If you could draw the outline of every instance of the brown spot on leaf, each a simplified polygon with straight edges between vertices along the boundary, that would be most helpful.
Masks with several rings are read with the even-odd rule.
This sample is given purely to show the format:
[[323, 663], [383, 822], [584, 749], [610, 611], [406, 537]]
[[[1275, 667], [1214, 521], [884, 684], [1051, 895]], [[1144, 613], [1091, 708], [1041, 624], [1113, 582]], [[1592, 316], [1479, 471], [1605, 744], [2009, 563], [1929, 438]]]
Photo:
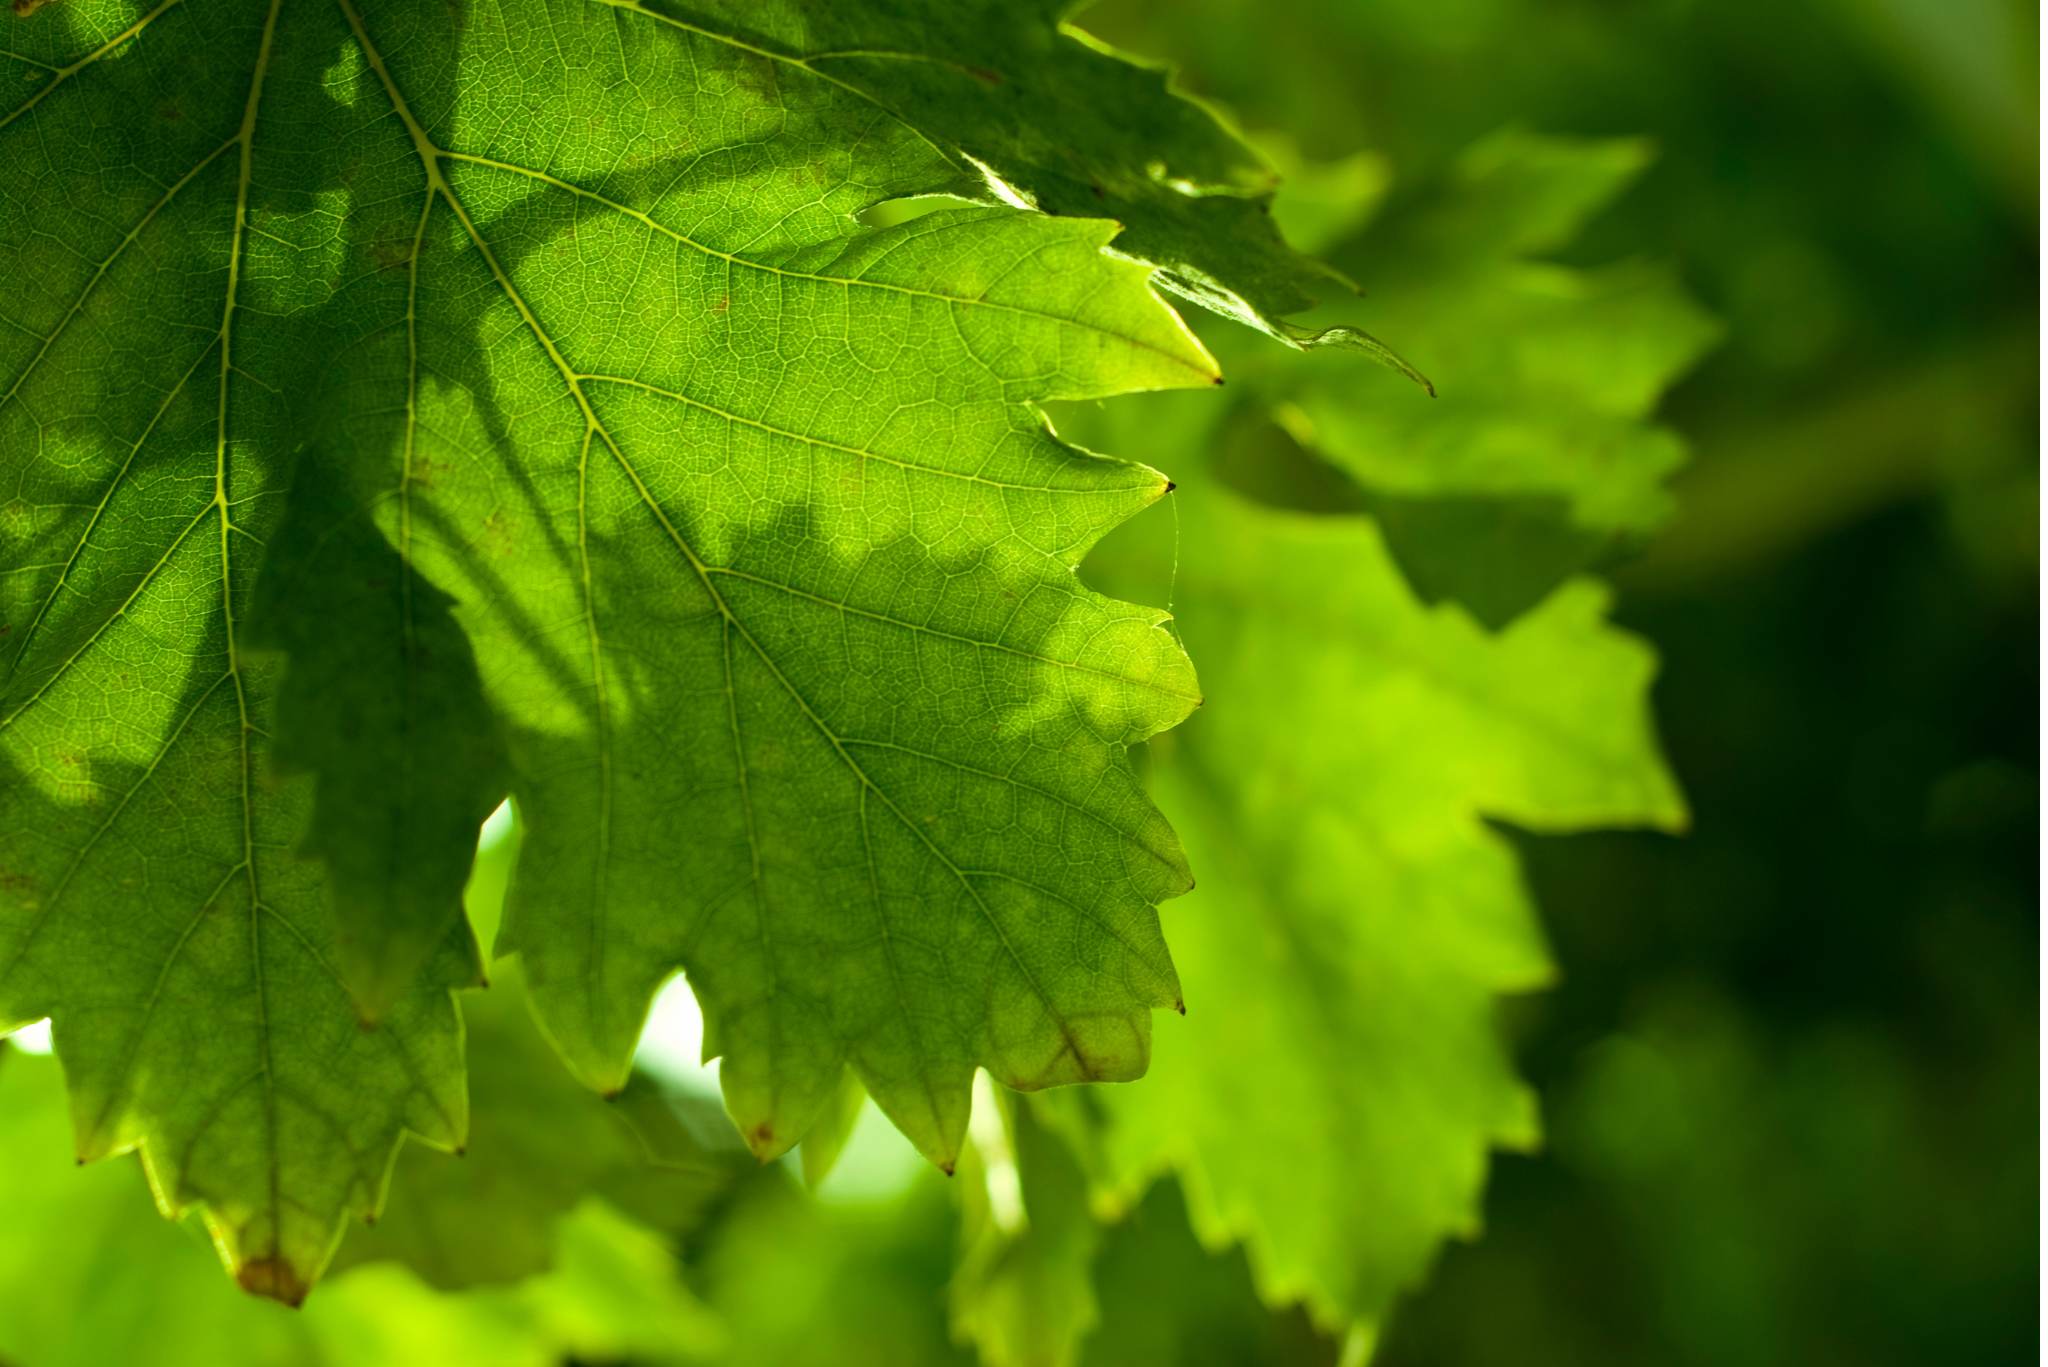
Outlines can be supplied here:
[[236, 1274], [238, 1283], [246, 1292], [275, 1300], [294, 1309], [303, 1302], [309, 1287], [288, 1263], [278, 1257], [266, 1257], [245, 1262]]
[[26, 18], [54, 0], [13, 0], [12, 11], [17, 18]]

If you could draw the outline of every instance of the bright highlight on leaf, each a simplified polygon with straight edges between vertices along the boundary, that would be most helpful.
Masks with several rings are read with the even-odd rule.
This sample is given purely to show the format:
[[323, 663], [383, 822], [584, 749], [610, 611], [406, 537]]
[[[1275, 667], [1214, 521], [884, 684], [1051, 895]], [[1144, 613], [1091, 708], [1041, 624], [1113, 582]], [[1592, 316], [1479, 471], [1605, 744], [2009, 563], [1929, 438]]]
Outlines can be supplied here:
[[[1653, 669], [1647, 650], [1604, 624], [1605, 592], [1576, 582], [1496, 637], [1455, 607], [1428, 609], [1413, 599], [1368, 521], [1267, 511], [1214, 488], [1182, 507], [1180, 619], [1190, 645], [1207, 660], [1214, 703], [1196, 723], [1157, 745], [1151, 786], [1200, 861], [1202, 884], [1172, 918], [1177, 959], [1195, 1001], [1260, 1002], [1259, 1010], [1196, 1010], [1166, 1038], [1142, 1090], [1103, 1094], [1102, 1181], [1128, 1200], [1166, 1169], [1184, 1177], [1196, 1230], [1217, 1247], [1244, 1241], [1263, 1292], [1278, 1303], [1301, 1299], [1330, 1331], [1376, 1327], [1446, 1237], [1475, 1232], [1489, 1147], [1530, 1145], [1537, 1136], [1533, 1100], [1515, 1076], [1494, 1018], [1497, 995], [1542, 986], [1550, 968], [1512, 850], [1488, 818], [1536, 830], [1682, 823], [1683, 809], [1654, 745], [1644, 697]], [[1151, 579], [1161, 566], [1104, 565], [1116, 584]], [[1246, 581], [1278, 596], [1247, 598]]]
[[[1490, 1149], [1531, 1146], [1540, 1137], [1534, 1099], [1517, 1077], [1496, 1018], [1501, 996], [1543, 987], [1552, 971], [1514, 852], [1492, 821], [1542, 833], [1622, 826], [1680, 829], [1686, 810], [1656, 745], [1646, 699], [1655, 664], [1646, 647], [1606, 623], [1608, 593], [1502, 532], [1532, 489], [1557, 489], [1661, 511], [1660, 475], [1679, 457], [1675, 440], [1641, 420], [1663, 382], [1704, 340], [1705, 324], [1672, 285], [1641, 269], [1631, 290], [1565, 289], [1538, 300], [1513, 285], [1556, 269], [1498, 265], [1487, 243], [1553, 247], [1641, 164], [1632, 146], [1507, 137], [1474, 150], [1457, 180], [1404, 197], [1413, 232], [1402, 289], [1418, 336], [1446, 338], [1445, 400], [1427, 405], [1377, 376], [1245, 363], [1228, 409], [1166, 396], [1077, 411], [1070, 426], [1083, 440], [1138, 451], [1146, 441], [1213, 456], [1211, 471], [1188, 470], [1171, 526], [1133, 525], [1090, 558], [1088, 577], [1116, 593], [1174, 592], [1176, 627], [1204, 667], [1205, 711], [1149, 747], [1148, 786], [1180, 829], [1202, 883], [1168, 921], [1194, 1012], [1168, 1033], [1142, 1087], [1044, 1100], [1087, 1163], [1101, 1207], [1130, 1212], [1161, 1175], [1179, 1178], [1196, 1232], [1215, 1250], [1242, 1246], [1268, 1303], [1301, 1303], [1326, 1331], [1369, 1348], [1401, 1293], [1419, 1284], [1445, 1240], [1477, 1233]], [[1291, 402], [1318, 405], [1348, 426], [1308, 450], [1275, 450], [1269, 414]], [[1499, 327], [1452, 350], [1447, 324], [1428, 325], [1423, 303], [1439, 293]], [[1393, 491], [1406, 487], [1412, 508], [1462, 506], [1470, 522], [1463, 540], [1441, 522], [1405, 541]], [[1466, 576], [1432, 591], [1415, 550], [1439, 554]], [[1522, 384], [1512, 354], [1579, 385]], [[1572, 369], [1602, 334], [1620, 361]]]
[[[51, 1017], [81, 1161], [136, 1148], [166, 1214], [196, 1208], [242, 1285], [296, 1304], [332, 1259], [400, 1263], [441, 1287], [631, 1256], [587, 1224], [599, 1194], [647, 1225], [678, 1234], [741, 1179], [642, 1082], [632, 1060], [652, 1000], [679, 971], [701, 1006], [707, 1050], [740, 1138], [760, 1161], [801, 1146], [801, 1169], [823, 1182], [868, 1098], [966, 1194], [952, 1331], [989, 1361], [1066, 1362], [1105, 1318], [1091, 1271], [1115, 1214], [1165, 1171], [1181, 1179], [1195, 1231], [1213, 1247], [1242, 1244], [1261, 1294], [1363, 1343], [1445, 1236], [1475, 1222], [1488, 1145], [1531, 1141], [1533, 1111], [1494, 1037], [1496, 995], [1548, 971], [1510, 853], [1486, 824], [1678, 823], [1683, 810], [1654, 748], [1645, 651], [1604, 624], [1605, 597], [1566, 580], [1655, 521], [1676, 449], [1645, 417], [1708, 330], [1668, 281], [1594, 276], [1529, 260], [1562, 242], [1638, 165], [1635, 149], [1505, 138], [1341, 252], [1394, 302], [1448, 398], [1360, 400], [1360, 355], [1247, 354], [1230, 402], [1215, 360], [1154, 287], [1301, 348], [1362, 354], [1430, 381], [1338, 310], [1301, 317], [1340, 276], [1292, 252], [1269, 215], [1273, 176], [1210, 112], [1060, 21], [1060, 7], [510, 0], [424, 9], [397, 0], [70, 0], [19, 21], [7, 52], [25, 67], [0, 120], [0, 1030]], [[1160, 472], [1062, 438], [1039, 406], [1192, 387], [1206, 402], [1111, 404], [1094, 444], [1197, 471], [1196, 451], [1224, 456], [1148, 533], [1084, 557], [1175, 486]], [[481, 950], [462, 905], [481, 821], [509, 795], [521, 830], [503, 918]], [[1128, 1081], [1147, 1071], [1154, 1012], [1197, 998], [1145, 1086], [1024, 1107], [988, 1089], [969, 1143], [970, 1085]], [[1161, 740], [1142, 783], [1128, 749], [1182, 723], [1206, 699], [1165, 611], [1133, 604], [1178, 595], [1223, 707]], [[1238, 496], [1291, 477], [1325, 481], [1343, 512], [1310, 517]], [[1151, 795], [1185, 823], [1204, 871], [1169, 956], [1155, 907], [1194, 886], [1180, 840]], [[464, 1026], [453, 993], [482, 985], [489, 957], [497, 995]], [[705, 1338], [689, 1300], [660, 1283], [649, 1302]], [[397, 1151], [405, 1134], [471, 1158]], [[1378, 182], [1346, 180], [1361, 219]]]
[[[1154, 1010], [1180, 998], [1152, 906], [1188, 886], [1177, 842], [1133, 780], [1123, 749], [1181, 720], [1201, 695], [1160, 614], [1090, 593], [1072, 571], [1093, 540], [1167, 489], [1163, 475], [1061, 444], [1032, 404], [1215, 382], [1216, 368], [1099, 220], [968, 206], [869, 231], [853, 215], [894, 195], [995, 193], [981, 167], [1051, 210], [1079, 194], [993, 105], [963, 48], [1003, 34], [957, 15], [817, 48], [790, 10], [728, 22], [569, 0], [429, 11], [370, 0], [166, 0], [154, 9], [78, 0], [13, 24], [29, 88], [0, 126], [0, 266], [15, 281], [0, 342], [0, 448], [10, 480], [0, 658], [0, 1024], [53, 1016], [86, 1158], [140, 1144], [165, 1209], [200, 1203], [245, 1286], [296, 1301], [326, 1260], [342, 1215], [374, 1213], [402, 1130], [453, 1147], [466, 1132], [452, 989], [480, 979], [459, 899], [477, 824], [510, 786], [528, 830], [499, 952], [519, 952], [543, 1026], [575, 1072], [600, 1091], [621, 1086], [650, 995], [680, 965], [700, 997], [734, 1120], [764, 1158], [800, 1141], [852, 1070], [935, 1163], [957, 1157], [977, 1064], [1015, 1087], [1138, 1075]], [[1124, 90], [1153, 127], [1077, 99], [1068, 147], [1163, 265], [1189, 274], [1255, 240], [1244, 295], [1301, 268], [1244, 198], [1247, 152], [1153, 75], [1006, 10], [1001, 22], [1031, 62], [993, 81], [1053, 117], [1065, 96]], [[884, 99], [862, 83], [877, 68], [921, 72]], [[1130, 172], [1139, 145], [1169, 170]]]

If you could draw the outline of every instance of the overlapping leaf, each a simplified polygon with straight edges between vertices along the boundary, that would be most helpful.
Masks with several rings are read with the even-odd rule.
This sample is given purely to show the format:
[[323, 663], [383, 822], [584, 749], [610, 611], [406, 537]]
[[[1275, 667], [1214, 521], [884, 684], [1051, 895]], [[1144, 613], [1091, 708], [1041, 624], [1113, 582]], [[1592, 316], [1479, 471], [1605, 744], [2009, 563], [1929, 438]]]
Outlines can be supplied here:
[[[639, 1223], [682, 1241], [695, 1234], [711, 1209], [757, 1165], [705, 1099], [676, 1096], [645, 1071], [636, 1073], [623, 1094], [606, 1101], [575, 1083], [538, 1033], [515, 964], [502, 964], [489, 993], [464, 998], [465, 1053], [472, 1120], [467, 1146], [456, 1156], [409, 1144], [394, 1164], [388, 1207], [376, 1223], [345, 1235], [333, 1270], [396, 1261], [428, 1286], [446, 1290], [519, 1282], [555, 1266], [563, 1221], [598, 1197]], [[509, 811], [486, 827], [465, 898], [478, 935], [489, 938], [500, 924], [506, 885], [522, 841]]]
[[1341, 275], [1288, 247], [1270, 217], [1269, 201], [1278, 180], [1270, 166], [1205, 108], [1171, 92], [1167, 73], [1138, 64], [1063, 22], [1075, 0], [955, 3], [811, 5], [791, 0], [648, 0], [646, 9], [707, 31], [741, 35], [774, 59], [857, 91], [919, 130], [958, 167], [961, 193], [1026, 200], [1053, 215], [1113, 217], [1126, 226], [1117, 248], [1162, 267], [1161, 281], [1177, 294], [1297, 346], [1315, 338], [1287, 320], [1327, 295], [1351, 292]]
[[[1270, 416], [1292, 439], [1353, 476], [1356, 506], [1373, 513], [1407, 577], [1426, 600], [1457, 599], [1489, 625], [1502, 625], [1539, 602], [1560, 583], [1635, 548], [1664, 521], [1672, 504], [1663, 483], [1684, 459], [1681, 441], [1652, 418], [1664, 389], [1699, 359], [1718, 331], [1665, 267], [1633, 260], [1589, 269], [1543, 259], [1571, 244], [1587, 221], [1639, 176], [1650, 154], [1640, 142], [1561, 139], [1510, 131], [1476, 144], [1444, 175], [1393, 187], [1384, 212], [1331, 247], [1331, 258], [1358, 277], [1373, 301], [1375, 321], [1440, 385], [1436, 404], [1414, 404], [1404, 387], [1337, 357], [1298, 358], [1284, 368], [1253, 352], [1227, 354], [1241, 406]], [[1371, 218], [1378, 188], [1367, 179], [1352, 190], [1354, 212]]]
[[199, 1222], [167, 1223], [151, 1211], [134, 1165], [123, 1160], [76, 1169], [62, 1151], [68, 1127], [62, 1079], [51, 1059], [23, 1055], [0, 1042], [0, 1204], [7, 1212], [8, 1237], [0, 1246], [0, 1360], [43, 1367], [97, 1367], [110, 1362], [205, 1362], [224, 1367], [369, 1367], [424, 1358], [456, 1367], [549, 1367], [568, 1359], [665, 1363], [718, 1361], [726, 1343], [722, 1327], [684, 1287], [663, 1239], [596, 1201], [586, 1201], [563, 1218], [550, 1245], [553, 1268], [518, 1285], [449, 1295], [390, 1262], [339, 1275], [298, 1313], [228, 1291]]
[[[1085, 591], [1071, 569], [1096, 537], [1164, 492], [1163, 476], [1061, 445], [1030, 404], [1213, 381], [1209, 358], [1146, 287], [1147, 268], [1103, 253], [1115, 225], [994, 208], [959, 208], [873, 231], [852, 215], [886, 197], [960, 189], [961, 155], [838, 76], [679, 16], [558, 0], [458, 9], [368, 3], [79, 0], [14, 21], [8, 51], [21, 99], [0, 127], [0, 266], [13, 281], [0, 331], [4, 699], [0, 728], [0, 1024], [54, 1016], [87, 1157], [139, 1143], [168, 1206], [201, 1201], [244, 1284], [294, 1300], [320, 1268], [344, 1212], [371, 1213], [402, 1129], [452, 1146], [465, 1129], [451, 988], [478, 974], [458, 899], [476, 821], [509, 782], [531, 832], [507, 928], [554, 1042], [585, 1081], [619, 1086], [652, 990], [680, 964], [704, 1001], [733, 1116], [763, 1155], [797, 1142], [851, 1066], [890, 1116], [941, 1164], [957, 1151], [976, 1063], [1021, 1086], [1142, 1071], [1151, 1009], [1178, 999], [1152, 905], [1187, 885], [1178, 845], [1129, 774], [1123, 747], [1178, 721], [1198, 699], [1191, 671], [1158, 616]], [[1048, 72], [1080, 60], [1094, 80], [1137, 79], [1044, 23], [1030, 31]]]
[[[1653, 667], [1648, 651], [1605, 623], [1606, 593], [1576, 580], [1498, 636], [1456, 606], [1425, 607], [1409, 590], [1369, 518], [1276, 511], [1197, 479], [1179, 491], [1177, 619], [1204, 660], [1211, 704], [1193, 724], [1154, 743], [1149, 784], [1201, 863], [1202, 882], [1172, 926], [1191, 1013], [1162, 1043], [1145, 1086], [1088, 1099], [1100, 1124], [1081, 1128], [1105, 1197], [1130, 1202], [1162, 1171], [1182, 1178], [1197, 1230], [1213, 1245], [1246, 1244], [1263, 1294], [1276, 1303], [1303, 1300], [1324, 1327], [1372, 1334], [1398, 1292], [1416, 1282], [1443, 1238], [1475, 1230], [1488, 1147], [1533, 1141], [1536, 1116], [1495, 1028], [1497, 995], [1541, 985], [1550, 969], [1512, 851], [1488, 819], [1546, 832], [1607, 825], [1676, 826], [1684, 811], [1653, 743], [1645, 696]], [[1175, 540], [1129, 538], [1090, 563], [1114, 587], [1167, 581]], [[1148, 425], [1170, 429], [1170, 409]]]
[[[1174, 529], [1123, 533], [1088, 568], [1114, 591], [1168, 584], [1212, 703], [1194, 724], [1154, 743], [1150, 787], [1182, 831], [1204, 881], [1172, 928], [1194, 1013], [1167, 1041], [1144, 1089], [1059, 1108], [1112, 1209], [1126, 1206], [1162, 1171], [1181, 1177], [1198, 1232], [1216, 1247], [1242, 1242], [1269, 1301], [1304, 1302], [1320, 1324], [1369, 1345], [1398, 1292], [1417, 1283], [1443, 1238], [1475, 1230], [1489, 1147], [1533, 1142], [1536, 1117], [1495, 1030], [1497, 995], [1539, 986], [1550, 970], [1510, 849], [1485, 823], [1498, 818], [1535, 831], [1681, 823], [1684, 811], [1654, 746], [1646, 705], [1651, 657], [1604, 623], [1604, 594], [1590, 582], [1559, 580], [1655, 522], [1676, 443], [1644, 420], [1659, 390], [1709, 333], [1668, 282], [1631, 267], [1627, 288], [1596, 288], [1591, 276], [1519, 262], [1519, 254], [1556, 246], [1641, 164], [1637, 148], [1512, 136], [1473, 152], [1452, 185], [1410, 194], [1392, 220], [1388, 292], [1404, 296], [1448, 397], [1422, 405], [1367, 371], [1275, 370], [1246, 354], [1232, 415], [1164, 399], [1072, 415], [1083, 440], [1212, 451], [1213, 471], [1184, 479]], [[1532, 496], [1551, 507], [1572, 553], [1545, 557], [1508, 525]], [[1456, 298], [1499, 327], [1467, 337], [1426, 304]], [[1275, 417], [1333, 468], [1270, 440]]]
[[986, 1367], [1063, 1367], [1077, 1359], [1081, 1343], [1096, 1328], [1101, 1315], [1094, 1286], [1093, 1263], [1103, 1237], [1089, 1209], [1087, 1178], [1062, 1139], [1026, 1105], [998, 1105], [998, 1115], [977, 1115], [972, 1160], [960, 1173], [963, 1214], [962, 1254], [949, 1294], [953, 1332], [960, 1341], [973, 1343]]

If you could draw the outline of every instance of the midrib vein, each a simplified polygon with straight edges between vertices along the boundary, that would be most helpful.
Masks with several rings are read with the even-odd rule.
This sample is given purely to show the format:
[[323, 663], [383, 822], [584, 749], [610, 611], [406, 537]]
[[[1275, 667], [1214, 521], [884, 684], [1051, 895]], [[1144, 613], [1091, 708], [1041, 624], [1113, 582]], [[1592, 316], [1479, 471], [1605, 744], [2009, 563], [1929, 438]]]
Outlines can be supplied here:
[[228, 670], [237, 704], [243, 861], [248, 887], [252, 970], [258, 993], [257, 1021], [268, 1152], [270, 1246], [264, 1255], [284, 1262], [276, 1081], [263, 937], [263, 907], [254, 849], [251, 726], [247, 692], [239, 662], [231, 553], [231, 522], [228, 492], [228, 423], [233, 337], [253, 166], [253, 136], [283, 0], [270, 0], [239, 134], [240, 152], [234, 224], [219, 341], [221, 360], [218, 393], [214, 506], [218, 512], [223, 619]]
[[[452, 155], [437, 146], [412, 112], [352, 0], [337, 0], [403, 126], [411, 137], [431, 187], [450, 207], [502, 291], [558, 372], [586, 424], [581, 465], [586, 470], [592, 438], [603, 442], [643, 503], [692, 570], [717, 611], [748, 646], [851, 773], [858, 779], [956, 880], [994, 934], [1009, 960], [1059, 1027], [1066, 1051], [1086, 1070], [1086, 1059], [1067, 1022], [966, 873], [869, 775], [727, 603], [705, 563], [675, 525], [599, 417], [583, 387], [583, 374], [567, 360], [483, 237], [443, 172], [441, 162]], [[599, 688], [603, 801], [609, 804], [609, 756], [603, 753], [602, 660], [592, 660]], [[595, 656], [597, 627], [589, 593], [587, 553], [583, 563], [586, 606]], [[579, 522], [584, 501], [579, 492]]]
[[[606, 914], [612, 791], [612, 765], [609, 705], [588, 548], [588, 472], [592, 440], [601, 436], [612, 453], [624, 462], [581, 388], [576, 370], [570, 367], [488, 246], [441, 168], [442, 152], [412, 113], [352, 0], [337, 0], [366, 58], [381, 82], [394, 111], [411, 138], [428, 182], [428, 206], [437, 195], [445, 202], [483, 258], [498, 285], [561, 374], [584, 419], [584, 432], [578, 458], [577, 505], [577, 547], [597, 738], [599, 775], [597, 848], [594, 862], [591, 949], [595, 951], [602, 941]], [[604, 954], [594, 952], [586, 989], [586, 1006], [593, 1031], [597, 1028], [601, 1003]], [[409, 297], [408, 325], [413, 328], [417, 293]], [[408, 397], [408, 434], [412, 427], [412, 398]], [[413, 262], [416, 283], [417, 250]]]

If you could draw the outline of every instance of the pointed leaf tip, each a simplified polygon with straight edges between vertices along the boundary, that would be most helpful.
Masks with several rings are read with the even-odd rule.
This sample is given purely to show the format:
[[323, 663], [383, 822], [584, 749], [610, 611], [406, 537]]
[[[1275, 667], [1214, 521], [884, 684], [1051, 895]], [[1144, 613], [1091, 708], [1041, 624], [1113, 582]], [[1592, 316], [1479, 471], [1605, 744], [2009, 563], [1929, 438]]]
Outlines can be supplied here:
[[1416, 384], [1432, 399], [1438, 396], [1436, 386], [1426, 375], [1392, 348], [1362, 329], [1348, 325], [1338, 325], [1315, 331], [1291, 324], [1281, 324], [1284, 336], [1302, 351], [1324, 347], [1337, 347], [1361, 352]]
[[248, 1260], [237, 1270], [236, 1279], [243, 1290], [295, 1309], [301, 1306], [309, 1290], [307, 1282], [284, 1260], [275, 1256]]

